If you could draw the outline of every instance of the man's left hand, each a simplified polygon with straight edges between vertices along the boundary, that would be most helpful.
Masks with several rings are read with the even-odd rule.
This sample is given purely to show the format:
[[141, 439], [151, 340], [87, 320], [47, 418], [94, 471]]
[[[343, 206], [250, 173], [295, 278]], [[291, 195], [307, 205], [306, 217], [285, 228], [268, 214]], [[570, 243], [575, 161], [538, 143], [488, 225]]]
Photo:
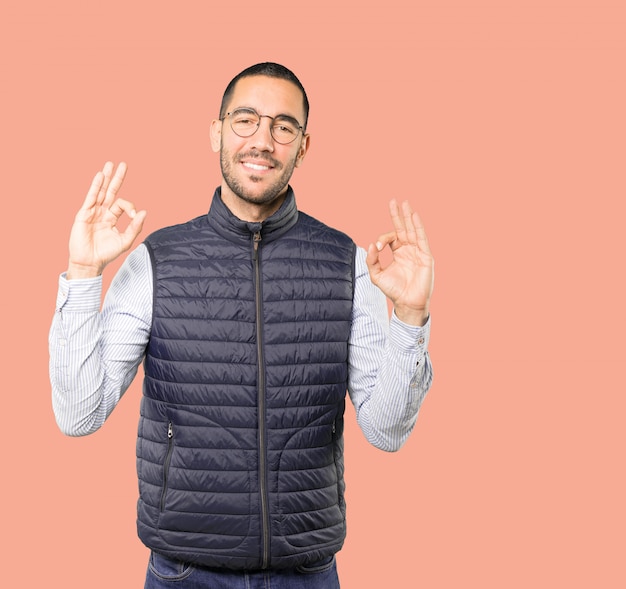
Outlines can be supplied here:
[[[418, 214], [413, 211], [408, 201], [403, 202], [401, 207], [393, 200], [388, 204], [395, 231], [381, 235], [376, 243], [369, 246], [366, 260], [371, 280], [393, 302], [396, 315], [403, 322], [413, 325], [424, 325], [428, 319], [430, 300], [432, 294], [434, 281], [434, 262], [423, 225]], [[380, 258], [380, 252], [389, 245], [394, 259], [383, 269]]]

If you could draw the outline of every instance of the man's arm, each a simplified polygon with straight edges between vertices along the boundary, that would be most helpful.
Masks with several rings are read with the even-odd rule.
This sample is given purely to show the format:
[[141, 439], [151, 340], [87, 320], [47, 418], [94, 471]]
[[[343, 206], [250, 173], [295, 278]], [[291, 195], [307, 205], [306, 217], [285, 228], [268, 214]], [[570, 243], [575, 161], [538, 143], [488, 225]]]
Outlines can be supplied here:
[[[406, 200], [401, 206], [394, 199], [388, 204], [394, 230], [380, 236], [375, 244], [370, 245], [365, 260], [371, 283], [363, 277], [366, 273], [358, 257], [354, 302], [353, 325], [350, 344], [350, 375], [349, 390], [356, 409], [359, 423], [369, 441], [381, 449], [392, 451], [399, 449], [413, 429], [420, 406], [432, 382], [432, 370], [427, 352], [430, 328], [429, 310], [434, 280], [434, 262], [422, 222]], [[384, 267], [379, 253], [387, 247], [391, 249], [392, 261]], [[387, 324], [385, 295], [393, 302], [394, 310], [391, 321]]]
[[[151, 287], [151, 280], [144, 284], [145, 276], [136, 279], [137, 268], [132, 255], [114, 281], [102, 313], [99, 313], [102, 285], [101, 274], [107, 264], [129, 249], [142, 228], [146, 211], [137, 212], [132, 203], [116, 197], [126, 174], [126, 164], [120, 163], [116, 170], [111, 162], [107, 162], [94, 178], [72, 227], [69, 243], [69, 261], [67, 273], [61, 277], [55, 315], [50, 333], [50, 374], [55, 414], [60, 428], [69, 435], [86, 435], [100, 427], [132, 380], [143, 353], [150, 323], [146, 316], [146, 308], [151, 314], [151, 305], [141, 301], [134, 308], [135, 298], [141, 299]], [[118, 229], [118, 222], [125, 213], [132, 219], [124, 231]]]

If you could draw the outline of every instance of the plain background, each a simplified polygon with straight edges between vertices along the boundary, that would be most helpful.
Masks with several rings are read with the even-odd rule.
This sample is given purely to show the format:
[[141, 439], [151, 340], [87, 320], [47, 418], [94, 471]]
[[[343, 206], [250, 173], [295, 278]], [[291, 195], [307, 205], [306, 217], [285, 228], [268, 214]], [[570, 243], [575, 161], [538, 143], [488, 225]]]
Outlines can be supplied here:
[[429, 588], [626, 587], [625, 528], [624, 242], [626, 127], [626, 18], [623, 2], [604, 0], [518, 0], [500, 1], [420, 0], [214, 3], [205, 1], [58, 0], [54, 2], [3, 0], [0, 10], [0, 142], [3, 286], [0, 290], [2, 321], [2, 584], [6, 587], [142, 587], [148, 553], [135, 536], [135, 439], [140, 389], [138, 378], [103, 430], [86, 439], [64, 438], [57, 429], [51, 412], [47, 342], [59, 274], [66, 267], [68, 229], [94, 174], [107, 159], [128, 161], [129, 171], [122, 195], [149, 211], [145, 232], [204, 213], [219, 178], [218, 158], [210, 151], [208, 129], [228, 80], [246, 66], [268, 59], [286, 64], [302, 79], [311, 99], [311, 150], [293, 179], [300, 208], [351, 234], [364, 247], [390, 227], [386, 204], [390, 197], [409, 198], [423, 217], [437, 263], [431, 348], [436, 380], [410, 440], [399, 453], [387, 455], [365, 444], [349, 408], [347, 434], [348, 540], [338, 562], [344, 589], [388, 587]]

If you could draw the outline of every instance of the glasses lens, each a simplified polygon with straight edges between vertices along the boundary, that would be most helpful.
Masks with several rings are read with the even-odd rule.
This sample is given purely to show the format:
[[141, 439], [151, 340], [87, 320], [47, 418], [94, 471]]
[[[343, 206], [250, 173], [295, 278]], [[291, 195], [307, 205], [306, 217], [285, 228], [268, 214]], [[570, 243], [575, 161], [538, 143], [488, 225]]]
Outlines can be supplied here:
[[273, 122], [271, 132], [272, 130], [272, 135], [275, 141], [282, 144], [288, 144], [295, 140], [299, 133], [300, 129], [296, 121], [286, 117], [277, 117]]
[[230, 115], [231, 127], [236, 134], [242, 137], [252, 136], [258, 128], [260, 119], [258, 114], [254, 111], [249, 109], [239, 109], [234, 111]]

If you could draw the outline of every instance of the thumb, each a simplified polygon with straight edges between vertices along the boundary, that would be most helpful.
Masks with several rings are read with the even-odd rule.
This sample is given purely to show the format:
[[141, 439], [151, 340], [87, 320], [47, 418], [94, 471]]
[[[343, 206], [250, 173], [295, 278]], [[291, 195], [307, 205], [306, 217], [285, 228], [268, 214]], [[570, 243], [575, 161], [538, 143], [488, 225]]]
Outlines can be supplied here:
[[381, 263], [379, 253], [379, 244], [372, 243], [369, 246], [367, 251], [366, 262], [372, 282], [375, 284], [377, 283], [378, 277], [382, 271]]

